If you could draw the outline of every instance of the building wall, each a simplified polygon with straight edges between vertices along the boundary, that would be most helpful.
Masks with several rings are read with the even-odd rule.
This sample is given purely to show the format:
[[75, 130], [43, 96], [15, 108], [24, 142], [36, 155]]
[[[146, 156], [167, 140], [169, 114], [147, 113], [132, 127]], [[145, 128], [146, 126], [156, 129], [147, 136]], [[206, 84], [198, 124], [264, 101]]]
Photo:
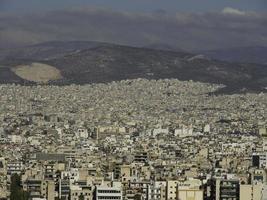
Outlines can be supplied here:
[[193, 190], [187, 189], [189, 190], [184, 189], [186, 190], [178, 190], [178, 198], [176, 199], [183, 200], [203, 200], [203, 191], [199, 190]]
[[167, 200], [174, 200], [176, 199], [177, 189], [177, 185], [178, 181], [167, 181]]
[[80, 190], [71, 190], [71, 200], [79, 200], [80, 196], [82, 195], [84, 199], [85, 200], [91, 200], [93, 199], [92, 195], [92, 191], [90, 190], [82, 190], [78, 189]]
[[240, 185], [240, 200], [261, 200], [262, 195], [262, 191], [263, 187], [260, 183], [259, 185]]
[[55, 182], [53, 181], [48, 181], [47, 184], [47, 200], [54, 200], [55, 198]]
[[240, 188], [240, 200], [252, 200], [252, 191], [253, 193], [252, 185], [241, 185]]
[[120, 188], [110, 187], [97, 187], [95, 193], [95, 199], [98, 200], [122, 200], [122, 192]]

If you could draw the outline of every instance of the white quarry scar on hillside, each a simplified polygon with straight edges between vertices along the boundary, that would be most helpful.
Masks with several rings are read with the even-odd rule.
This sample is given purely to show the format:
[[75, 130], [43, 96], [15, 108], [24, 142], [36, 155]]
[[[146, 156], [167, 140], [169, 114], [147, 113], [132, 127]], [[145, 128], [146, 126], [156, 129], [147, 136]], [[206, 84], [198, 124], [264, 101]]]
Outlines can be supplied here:
[[33, 63], [29, 65], [20, 65], [13, 68], [12, 69], [12, 70], [15, 74], [23, 79], [28, 81], [32, 81], [38, 83], [47, 83], [48, 81], [57, 80], [62, 78], [62, 76], [59, 70], [56, 68], [52, 66], [40, 63]]

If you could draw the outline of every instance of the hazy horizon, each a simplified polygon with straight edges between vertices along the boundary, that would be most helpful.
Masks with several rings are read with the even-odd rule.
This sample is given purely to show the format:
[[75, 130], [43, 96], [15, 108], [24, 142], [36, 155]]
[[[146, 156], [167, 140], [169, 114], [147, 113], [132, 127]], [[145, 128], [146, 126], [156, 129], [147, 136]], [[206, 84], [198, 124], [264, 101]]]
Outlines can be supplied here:
[[267, 46], [267, 15], [265, 11], [267, 10], [267, 3], [262, 0], [249, 1], [249, 0], [224, 1], [212, 0], [202, 0], [201, 3], [197, 3], [193, 0], [184, 1], [138, 0], [134, 1], [126, 0], [109, 1], [105, 0], [79, 0], [75, 1], [69, 0], [48, 1], [32, 0], [0, 0], [0, 48], [16, 47], [41, 43], [51, 41], [96, 41], [113, 43], [134, 46], [144, 46], [156, 44], [170, 45], [172, 47], [189, 51], [232, 48], [232, 47], [255, 46]]

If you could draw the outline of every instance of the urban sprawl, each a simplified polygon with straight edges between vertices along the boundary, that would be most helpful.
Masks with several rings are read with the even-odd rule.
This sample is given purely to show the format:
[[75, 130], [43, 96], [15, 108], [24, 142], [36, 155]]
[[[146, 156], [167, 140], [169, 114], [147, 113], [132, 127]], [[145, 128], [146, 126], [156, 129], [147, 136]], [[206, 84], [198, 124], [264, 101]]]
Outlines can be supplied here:
[[102, 84], [58, 86], [42, 85], [33, 86], [9, 85], [0, 85], [0, 199], [31, 200], [170, 200], [267, 200], [267, 134], [266, 130], [267, 94], [248, 94], [216, 95], [212, 93], [223, 86], [189, 81], [181, 81], [173, 79], [157, 80], [136, 79]]

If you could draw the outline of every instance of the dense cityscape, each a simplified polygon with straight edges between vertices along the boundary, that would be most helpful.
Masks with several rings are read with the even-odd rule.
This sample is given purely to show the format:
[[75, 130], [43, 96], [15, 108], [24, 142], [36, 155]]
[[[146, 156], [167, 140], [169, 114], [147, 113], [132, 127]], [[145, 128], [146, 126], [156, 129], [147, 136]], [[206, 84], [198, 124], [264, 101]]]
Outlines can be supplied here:
[[267, 200], [267, 133], [266, 129], [267, 93], [227, 94], [214, 94], [216, 90], [224, 86], [190, 81], [181, 81], [174, 79], [148, 80], [144, 79], [135, 79], [103, 84], [58, 86], [40, 85], [35, 86], [7, 85], [0, 85], [0, 199], [67, 200], [107, 200], [116, 199], [131, 200]]

